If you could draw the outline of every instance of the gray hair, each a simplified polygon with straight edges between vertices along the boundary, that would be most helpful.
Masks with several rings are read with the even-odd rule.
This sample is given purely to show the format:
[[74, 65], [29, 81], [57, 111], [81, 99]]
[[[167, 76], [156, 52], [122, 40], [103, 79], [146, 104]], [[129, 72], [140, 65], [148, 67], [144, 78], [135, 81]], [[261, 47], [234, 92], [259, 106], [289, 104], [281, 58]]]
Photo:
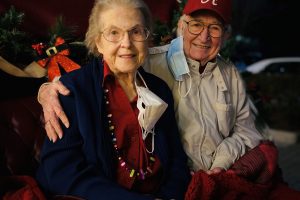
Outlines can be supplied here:
[[152, 31], [152, 17], [149, 9], [145, 3], [141, 0], [95, 0], [95, 2], [90, 14], [89, 21], [89, 25], [86, 33], [85, 40], [85, 44], [89, 52], [90, 53], [96, 56], [100, 56], [96, 46], [96, 40], [102, 27], [101, 16], [100, 18], [101, 12], [102, 12], [108, 9], [110, 9], [116, 6], [132, 7], [132, 8], [140, 10], [144, 18], [144, 23], [145, 27], [149, 29], [151, 33]]

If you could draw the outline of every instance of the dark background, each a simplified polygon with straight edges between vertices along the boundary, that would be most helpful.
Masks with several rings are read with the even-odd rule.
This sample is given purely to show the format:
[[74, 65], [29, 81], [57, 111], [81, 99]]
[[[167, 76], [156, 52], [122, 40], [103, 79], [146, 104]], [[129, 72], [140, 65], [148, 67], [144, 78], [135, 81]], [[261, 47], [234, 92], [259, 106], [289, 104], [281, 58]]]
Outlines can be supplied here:
[[235, 0], [233, 10], [233, 29], [235, 34], [239, 34], [253, 38], [257, 40], [259, 50], [260, 50], [264, 57], [291, 56], [300, 56], [300, 51], [299, 47], [300, 41], [300, 35], [299, 24], [300, 14], [298, 1], [290, 0]]

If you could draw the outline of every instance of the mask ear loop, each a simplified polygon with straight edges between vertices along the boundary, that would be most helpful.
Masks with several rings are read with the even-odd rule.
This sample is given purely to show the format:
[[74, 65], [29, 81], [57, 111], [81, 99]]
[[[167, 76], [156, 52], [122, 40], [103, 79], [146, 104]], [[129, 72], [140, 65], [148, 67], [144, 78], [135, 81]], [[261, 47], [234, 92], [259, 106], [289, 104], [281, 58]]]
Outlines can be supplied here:
[[[145, 130], [140, 124], [140, 127], [142, 131], [142, 138], [145, 142], [146, 137], [144, 137], [144, 135], [147, 136], [150, 132], [152, 136], [150, 137], [152, 137], [151, 142], [151, 149], [150, 151], [148, 150], [146, 145], [145, 144], [145, 149], [149, 154], [150, 152], [150, 154], [154, 152], [154, 139], [155, 131], [154, 133], [155, 126], [149, 131]], [[139, 72], [137, 70], [137, 73], [142, 81], [145, 87], [148, 88], [148, 87], [145, 81]], [[137, 75], [135, 75], [135, 84], [136, 88], [138, 88], [136, 78]], [[138, 89], [137, 90], [138, 92]]]
[[[146, 88], [148, 88], [148, 87], [145, 81], [139, 72], [140, 71], [135, 72], [138, 74], [143, 83]], [[136, 84], [136, 79], [135, 81]], [[134, 77], [136, 78], [136, 76]], [[136, 85], [137, 87], [137, 84]]]
[[185, 98], [189, 93], [191, 89], [192, 85], [192, 79], [190, 73], [187, 73], [188, 77], [189, 83], [188, 91], [183, 95], [181, 94], [181, 90], [182, 82], [184, 81], [179, 81], [179, 85], [178, 90], [179, 95], [181, 98]]
[[145, 144], [145, 147], [146, 151], [151, 154], [154, 152], [154, 134], [155, 136], [154, 127], [150, 132], [152, 135], [151, 148], [152, 148], [151, 151], [148, 150], [146, 146]]

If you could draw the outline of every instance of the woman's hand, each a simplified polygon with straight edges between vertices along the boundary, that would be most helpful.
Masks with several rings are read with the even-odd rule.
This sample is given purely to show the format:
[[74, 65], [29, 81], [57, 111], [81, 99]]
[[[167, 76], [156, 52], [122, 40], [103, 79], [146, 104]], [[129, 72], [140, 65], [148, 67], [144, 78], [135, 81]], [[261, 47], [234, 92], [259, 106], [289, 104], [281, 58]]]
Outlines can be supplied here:
[[209, 170], [206, 171], [206, 172], [208, 175], [217, 174], [223, 171], [224, 171], [224, 169], [220, 167], [216, 167], [216, 168]]
[[62, 130], [59, 123], [60, 119], [64, 125], [68, 128], [69, 126], [69, 122], [61, 106], [59, 101], [58, 96], [59, 93], [63, 95], [67, 95], [71, 92], [59, 81], [55, 81], [57, 82], [45, 83], [40, 87], [38, 94], [38, 100], [41, 105], [42, 105], [44, 114], [45, 123], [45, 127], [47, 134], [48, 138], [53, 142], [54, 142], [59, 138], [57, 137], [62, 138], [63, 134]]

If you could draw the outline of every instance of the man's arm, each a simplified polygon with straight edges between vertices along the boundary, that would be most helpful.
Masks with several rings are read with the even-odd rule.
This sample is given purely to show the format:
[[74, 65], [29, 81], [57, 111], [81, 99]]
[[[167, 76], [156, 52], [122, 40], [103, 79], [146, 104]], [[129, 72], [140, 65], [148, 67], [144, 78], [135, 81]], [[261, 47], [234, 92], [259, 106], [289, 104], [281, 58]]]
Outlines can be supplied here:
[[57, 137], [62, 138], [63, 134], [59, 120], [63, 123], [65, 127], [69, 128], [69, 122], [67, 117], [65, 113], [62, 108], [58, 98], [58, 94], [67, 95], [69, 95], [70, 91], [59, 81], [55, 81], [57, 82], [46, 83], [42, 84], [38, 92], [38, 102], [42, 105], [43, 109], [44, 116], [45, 122], [45, 127], [47, 134], [48, 137], [50, 141], [54, 142], [59, 138]]
[[231, 132], [229, 136], [224, 139], [218, 146], [214, 156], [214, 161], [211, 169], [218, 167], [222, 167], [227, 170], [234, 162], [242, 156], [249, 150], [255, 147], [264, 139], [262, 135], [258, 132], [255, 126], [254, 117], [250, 109], [249, 100], [242, 80], [239, 73], [238, 73], [235, 68], [234, 73], [235, 75], [231, 79], [236, 81], [235, 92], [237, 95], [235, 99], [237, 105], [233, 108], [236, 110], [236, 115], [234, 119], [234, 125]]

